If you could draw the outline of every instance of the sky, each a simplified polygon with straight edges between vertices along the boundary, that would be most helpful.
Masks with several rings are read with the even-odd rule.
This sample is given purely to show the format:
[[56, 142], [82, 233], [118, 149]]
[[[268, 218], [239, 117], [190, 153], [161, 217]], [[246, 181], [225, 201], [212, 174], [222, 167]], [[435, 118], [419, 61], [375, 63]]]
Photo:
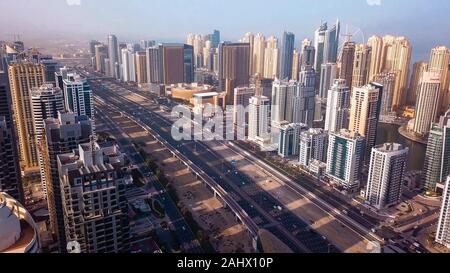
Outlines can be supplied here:
[[274, 35], [280, 37], [284, 30], [290, 31], [296, 34], [296, 46], [305, 38], [313, 39], [314, 31], [324, 20], [332, 24], [338, 17], [342, 25], [342, 32], [355, 33], [354, 40], [361, 43], [373, 34], [389, 34], [407, 36], [412, 42], [415, 59], [426, 59], [431, 48], [438, 45], [450, 45], [450, 1], [446, 0], [0, 0], [0, 39], [11, 40], [14, 34], [21, 34], [22, 37], [47, 39], [53, 37], [105, 40], [109, 33], [115, 33], [122, 42], [143, 39], [154, 39], [160, 41], [184, 41], [188, 33], [206, 34], [217, 28], [222, 32], [222, 40], [237, 40], [247, 32], [261, 32], [267, 36]]

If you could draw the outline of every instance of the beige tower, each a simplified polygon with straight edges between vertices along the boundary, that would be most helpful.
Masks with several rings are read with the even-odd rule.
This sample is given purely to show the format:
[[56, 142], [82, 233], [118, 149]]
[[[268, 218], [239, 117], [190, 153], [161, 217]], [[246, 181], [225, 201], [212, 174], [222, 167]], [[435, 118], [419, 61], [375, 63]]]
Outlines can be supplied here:
[[255, 37], [254, 39], [253, 52], [253, 70], [255, 74], [263, 75], [264, 73], [264, 63], [265, 43], [265, 38], [262, 34], [258, 33]]
[[295, 49], [294, 49], [293, 53], [292, 70], [292, 80], [298, 81], [299, 80], [300, 64], [300, 57], [301, 55], [299, 51]]
[[[254, 47], [254, 43], [255, 37], [253, 33], [249, 32], [247, 33], [246, 33], [242, 39], [242, 43], [249, 43], [250, 45], [250, 56], [253, 56], [255, 54], [253, 53]], [[250, 76], [253, 76], [255, 74], [254, 65], [254, 61], [253, 57], [250, 58], [250, 63], [249, 70]]]
[[413, 70], [411, 79], [409, 87], [409, 91], [407, 101], [408, 104], [414, 106], [416, 103], [417, 96], [420, 86], [420, 81], [423, 74], [428, 69], [428, 65], [426, 62], [420, 61], [421, 62], [416, 62], [413, 66]]
[[352, 83], [351, 86], [356, 87], [360, 87], [366, 85], [369, 81], [369, 76], [371, 60], [371, 47], [365, 44], [359, 44], [355, 46], [355, 51], [353, 67]]
[[194, 46], [194, 43], [195, 35], [191, 33], [190, 33], [187, 35], [186, 44], [193, 46]]
[[376, 133], [379, 116], [381, 95], [382, 87], [374, 84], [369, 84], [362, 87], [353, 87], [350, 104], [351, 106], [349, 120], [349, 130], [358, 133], [366, 139], [366, 159], [370, 159], [370, 152], [376, 143]]
[[136, 52], [135, 55], [136, 72], [137, 78], [137, 83], [140, 84], [147, 83], [147, 77], [146, 56], [146, 52], [144, 51], [140, 52]]
[[441, 114], [445, 113], [448, 109], [450, 105], [449, 90], [450, 75], [449, 74], [450, 53], [450, 49], [444, 46], [433, 48], [431, 52], [428, 70], [432, 72], [438, 73], [440, 75], [441, 85], [441, 90], [439, 102], [439, 108]]
[[347, 80], [346, 81], [347, 85], [351, 85], [348, 87], [351, 88], [352, 86], [353, 73], [356, 44], [353, 42], [348, 41], [344, 43], [340, 60], [340, 65], [339, 78]]
[[369, 72], [368, 81], [372, 81], [378, 73], [382, 73], [395, 72], [397, 75], [394, 89], [392, 105], [393, 110], [395, 111], [399, 109], [407, 103], [406, 99], [408, 86], [407, 85], [409, 78], [409, 68], [412, 49], [408, 39], [405, 37], [398, 37], [387, 35], [382, 38], [377, 36], [370, 37], [367, 44], [372, 48], [371, 61]]
[[45, 73], [43, 65], [27, 62], [20, 62], [18, 63], [14, 63], [9, 66], [9, 78], [11, 89], [13, 107], [15, 124], [17, 128], [19, 144], [21, 166], [23, 171], [39, 171], [39, 165], [36, 142], [33, 121], [33, 117], [31, 103], [31, 89], [36, 88], [42, 85], [44, 81], [44, 77]]
[[414, 122], [413, 132], [421, 136], [426, 136], [429, 132], [431, 128], [431, 124], [434, 122], [437, 117], [438, 112], [439, 108], [440, 86], [440, 74], [436, 72], [424, 72], [421, 79], [420, 89], [417, 96], [416, 110]]
[[370, 46], [372, 50], [371, 51], [371, 61], [369, 73], [369, 81], [373, 81], [376, 75], [377, 75], [382, 72], [381, 69], [383, 40], [381, 37], [377, 36], [373, 36], [368, 39], [368, 46]]
[[274, 79], [277, 77], [278, 73], [278, 56], [279, 52], [278, 47], [278, 39], [273, 36], [272, 36], [267, 39], [265, 51], [264, 66], [264, 78], [267, 78]]
[[403, 37], [385, 36], [383, 39], [383, 51], [382, 55], [384, 58], [382, 68], [384, 72], [398, 71], [396, 80], [396, 84], [394, 89], [393, 100], [393, 109], [397, 110], [402, 107], [405, 103], [406, 99], [408, 78], [409, 74], [409, 68], [411, 56], [412, 49], [409, 42], [407, 38]]
[[202, 66], [202, 57], [204, 45], [204, 41], [202, 36], [200, 35], [195, 35], [193, 43], [194, 57], [194, 62], [197, 68]]

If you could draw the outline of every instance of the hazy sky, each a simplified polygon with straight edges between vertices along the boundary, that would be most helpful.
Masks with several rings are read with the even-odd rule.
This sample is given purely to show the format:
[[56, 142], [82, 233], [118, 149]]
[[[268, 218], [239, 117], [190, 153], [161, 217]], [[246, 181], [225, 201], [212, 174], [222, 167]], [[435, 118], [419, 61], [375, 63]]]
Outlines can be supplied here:
[[[304, 38], [312, 38], [314, 31], [322, 21], [335, 21], [338, 16], [342, 23], [343, 33], [347, 27], [352, 33], [358, 28], [362, 30], [365, 39], [374, 34], [387, 34], [404, 35], [411, 39], [415, 52], [416, 58], [426, 57], [426, 53], [431, 47], [442, 44], [450, 46], [450, 1], [446, 0], [234, 0], [0, 0], [0, 39], [8, 40], [12, 38], [11, 34], [17, 33], [30, 38], [41, 36], [48, 38], [50, 34], [65, 37], [80, 33], [80, 39], [94, 38], [105, 39], [108, 33], [115, 33], [122, 40], [127, 40], [144, 38], [162, 40], [184, 40], [187, 33], [209, 33], [213, 29], [221, 30], [223, 39], [230, 40], [238, 39], [246, 32], [261, 32], [266, 35], [280, 36], [284, 29], [296, 33], [296, 46]], [[362, 43], [363, 36], [359, 33], [353, 39]]]

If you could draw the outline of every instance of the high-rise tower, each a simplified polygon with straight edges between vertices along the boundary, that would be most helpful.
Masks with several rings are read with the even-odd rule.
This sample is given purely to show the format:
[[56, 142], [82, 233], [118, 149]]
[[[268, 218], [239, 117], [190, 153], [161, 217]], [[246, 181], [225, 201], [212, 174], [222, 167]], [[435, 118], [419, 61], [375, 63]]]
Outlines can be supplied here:
[[9, 79], [11, 90], [15, 124], [17, 128], [19, 144], [20, 157], [23, 170], [37, 171], [39, 166], [38, 159], [36, 142], [34, 137], [35, 133], [34, 131], [30, 92], [32, 88], [41, 86], [43, 84], [45, 71], [43, 65], [29, 62], [17, 62], [9, 65]]
[[295, 40], [295, 36], [293, 33], [289, 32], [284, 32], [283, 34], [280, 52], [279, 76], [279, 78], [284, 79], [291, 79], [292, 75], [292, 65], [294, 46]]
[[368, 182], [365, 194], [366, 203], [378, 209], [382, 209], [388, 206], [394, 205], [400, 202], [402, 191], [402, 186], [404, 175], [406, 171], [406, 162], [409, 149], [404, 147], [400, 144], [390, 143], [385, 143], [385, 144], [377, 146], [372, 149], [371, 158], [369, 166], [369, 173]]

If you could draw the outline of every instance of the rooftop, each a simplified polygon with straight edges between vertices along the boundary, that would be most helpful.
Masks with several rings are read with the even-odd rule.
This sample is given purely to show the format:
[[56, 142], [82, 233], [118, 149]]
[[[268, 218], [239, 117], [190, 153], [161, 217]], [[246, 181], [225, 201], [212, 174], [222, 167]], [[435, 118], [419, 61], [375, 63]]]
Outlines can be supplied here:
[[199, 97], [203, 98], [204, 97], [209, 97], [216, 96], [219, 94], [216, 92], [208, 92], [204, 93], [201, 93], [192, 95], [195, 97]]
[[0, 193], [0, 253], [20, 253], [37, 252], [38, 250], [39, 243], [36, 225], [30, 214], [26, 210], [20, 203], [5, 193]]
[[374, 147], [375, 150], [382, 152], [392, 152], [404, 150], [405, 148], [402, 144], [394, 143], [384, 143], [384, 144]]

